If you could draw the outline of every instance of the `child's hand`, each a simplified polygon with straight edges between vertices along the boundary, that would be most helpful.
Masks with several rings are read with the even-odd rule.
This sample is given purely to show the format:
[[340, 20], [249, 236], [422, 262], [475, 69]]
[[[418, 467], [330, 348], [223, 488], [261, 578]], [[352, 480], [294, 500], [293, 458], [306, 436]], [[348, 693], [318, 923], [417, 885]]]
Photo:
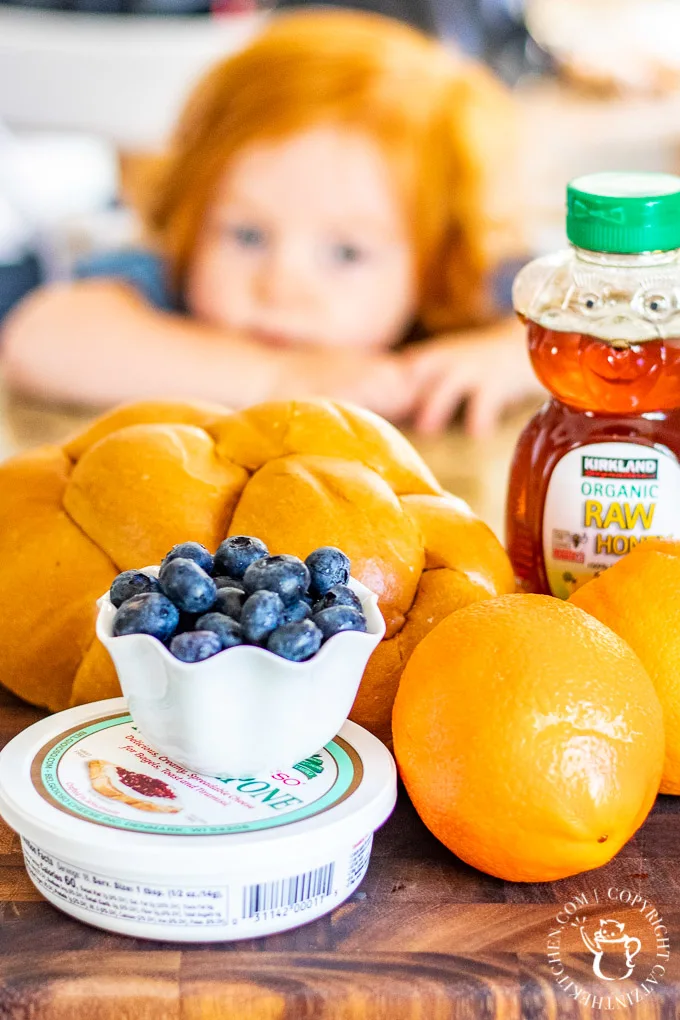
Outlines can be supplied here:
[[463, 401], [467, 402], [465, 426], [467, 432], [476, 437], [484, 437], [493, 431], [503, 410], [512, 403], [543, 391], [532, 370], [527, 350], [524, 330], [516, 320], [506, 320], [500, 325], [452, 336], [442, 336], [414, 348], [405, 355], [412, 381], [418, 390], [414, 420], [417, 430], [426, 433], [435, 433], [445, 428]]

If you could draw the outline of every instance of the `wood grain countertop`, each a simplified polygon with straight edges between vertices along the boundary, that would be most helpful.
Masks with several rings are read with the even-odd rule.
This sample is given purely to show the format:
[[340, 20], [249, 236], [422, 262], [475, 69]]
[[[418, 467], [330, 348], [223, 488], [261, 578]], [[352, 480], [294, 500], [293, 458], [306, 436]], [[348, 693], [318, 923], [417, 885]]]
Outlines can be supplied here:
[[[317, 1020], [482, 1020], [552, 1020], [556, 1018], [668, 1018], [680, 1016], [680, 799], [661, 796], [643, 827], [607, 867], [559, 882], [517, 885], [489, 877], [462, 863], [428, 833], [401, 790], [395, 813], [377, 834], [368, 873], [357, 891], [332, 913], [298, 929], [270, 937], [234, 943], [181, 945], [129, 938], [89, 927], [59, 912], [36, 892], [24, 869], [18, 837], [0, 821], [0, 1020]], [[500, 533], [507, 471], [517, 436], [527, 412], [507, 422], [491, 442], [474, 443], [458, 432], [416, 444], [446, 486], [463, 497]], [[633, 974], [612, 1000], [611, 987], [594, 972], [594, 957], [581, 940], [575, 918], [584, 918], [590, 932], [610, 915], [624, 921], [627, 934], [642, 941]], [[82, 417], [9, 402], [0, 389], [0, 457], [41, 442], [59, 440], [82, 422]], [[0, 689], [0, 746], [44, 714]], [[651, 934], [654, 921], [666, 942], [655, 946]]]

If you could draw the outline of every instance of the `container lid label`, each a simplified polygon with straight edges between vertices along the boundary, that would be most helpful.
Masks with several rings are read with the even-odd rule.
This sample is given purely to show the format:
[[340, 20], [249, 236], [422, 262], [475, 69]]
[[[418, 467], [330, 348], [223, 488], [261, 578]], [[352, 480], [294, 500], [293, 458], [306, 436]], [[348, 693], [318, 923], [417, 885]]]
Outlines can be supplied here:
[[339, 736], [312, 757], [275, 772], [253, 776], [215, 778], [194, 773], [178, 765], [147, 743], [126, 712], [101, 718], [63, 732], [43, 746], [33, 759], [31, 770], [32, 784], [43, 799], [67, 814], [111, 828], [164, 835], [217, 835], [254, 832], [286, 825], [318, 815], [345, 800], [360, 786], [364, 767], [356, 750]]

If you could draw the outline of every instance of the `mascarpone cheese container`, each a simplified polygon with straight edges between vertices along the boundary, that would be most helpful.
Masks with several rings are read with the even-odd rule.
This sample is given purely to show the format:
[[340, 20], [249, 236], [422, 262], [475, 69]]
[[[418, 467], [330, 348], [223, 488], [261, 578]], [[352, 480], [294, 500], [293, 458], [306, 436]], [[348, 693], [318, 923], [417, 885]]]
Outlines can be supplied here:
[[21, 837], [26, 868], [37, 889], [60, 910], [95, 926], [133, 936], [175, 941], [221, 941], [256, 937], [283, 931], [316, 919], [347, 899], [361, 881], [368, 867], [374, 831], [389, 817], [396, 799], [396, 769], [389, 751], [371, 734], [349, 721], [319, 753], [271, 773], [221, 779], [190, 772], [150, 746], [132, 722], [123, 697], [87, 705], [53, 715], [18, 734], [0, 754], [0, 814]]

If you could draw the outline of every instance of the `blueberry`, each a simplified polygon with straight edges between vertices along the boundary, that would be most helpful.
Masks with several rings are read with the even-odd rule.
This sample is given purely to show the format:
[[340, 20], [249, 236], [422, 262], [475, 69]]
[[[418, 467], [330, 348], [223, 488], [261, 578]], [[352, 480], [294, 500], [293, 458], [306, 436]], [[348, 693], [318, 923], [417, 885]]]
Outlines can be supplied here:
[[317, 613], [324, 609], [341, 605], [351, 606], [360, 612], [364, 612], [361, 601], [355, 592], [345, 584], [339, 584], [332, 587], [314, 606], [314, 613]]
[[245, 587], [242, 581], [226, 576], [216, 576], [214, 579], [215, 584], [218, 589], [228, 587], [235, 588], [245, 593]]
[[170, 647], [171, 653], [177, 658], [188, 663], [196, 663], [217, 654], [222, 648], [220, 638], [211, 630], [202, 630], [183, 633], [173, 638]]
[[110, 589], [110, 601], [117, 609], [128, 599], [136, 595], [154, 592], [160, 592], [160, 586], [157, 579], [135, 570], [130, 570], [120, 573], [114, 580]]
[[191, 613], [200, 613], [207, 612], [215, 602], [217, 591], [214, 581], [195, 561], [184, 558], [176, 558], [165, 564], [160, 571], [159, 580], [162, 591], [172, 600], [179, 609]]
[[268, 650], [286, 659], [297, 662], [303, 661], [312, 657], [320, 648], [322, 641], [322, 632], [310, 619], [284, 624], [270, 634], [267, 644]]
[[243, 606], [241, 616], [241, 625], [246, 642], [251, 644], [264, 645], [269, 635], [273, 631], [281, 624], [284, 608], [283, 602], [277, 593], [262, 590], [255, 593], [248, 598]]
[[242, 607], [246, 597], [244, 592], [234, 588], [228, 587], [218, 589], [216, 600], [212, 607], [212, 612], [226, 615], [236, 621], [239, 621], [241, 617]]
[[246, 536], [232, 536], [221, 543], [215, 555], [215, 573], [221, 575], [227, 575], [236, 579], [241, 579], [250, 565], [257, 560], [267, 556], [269, 551], [264, 543], [257, 538]]
[[314, 596], [321, 597], [334, 586], [338, 584], [347, 584], [350, 576], [350, 559], [339, 549], [332, 546], [317, 548], [309, 555], [305, 561], [310, 573], [311, 579], [310, 591]]
[[167, 640], [175, 630], [179, 621], [179, 613], [176, 607], [164, 594], [152, 592], [134, 596], [123, 603], [116, 613], [113, 622], [113, 636], [119, 636], [138, 633], [148, 634], [162, 641]]
[[353, 607], [342, 605], [337, 605], [325, 609], [314, 615], [313, 621], [321, 631], [325, 640], [340, 632], [349, 630], [367, 632], [367, 623], [365, 617]]
[[310, 580], [308, 568], [300, 559], [294, 556], [284, 554], [282, 555], [270, 556], [257, 560], [247, 569], [244, 579], [246, 590], [250, 593], [260, 590], [266, 590], [276, 592], [281, 598], [285, 604], [290, 604], [299, 600], [307, 591]]
[[283, 622], [285, 624], [302, 621], [311, 617], [312, 613], [312, 609], [309, 603], [306, 599], [302, 599], [284, 607]]
[[192, 560], [198, 564], [206, 573], [212, 574], [213, 570], [213, 557], [208, 550], [204, 546], [196, 542], [190, 541], [175, 545], [164, 558], [161, 565], [161, 569], [168, 563], [177, 558], [183, 558]]
[[196, 623], [196, 631], [211, 631], [217, 635], [220, 640], [222, 649], [232, 647], [243, 644], [242, 630], [240, 624], [230, 617], [219, 612], [211, 612], [200, 617]]

